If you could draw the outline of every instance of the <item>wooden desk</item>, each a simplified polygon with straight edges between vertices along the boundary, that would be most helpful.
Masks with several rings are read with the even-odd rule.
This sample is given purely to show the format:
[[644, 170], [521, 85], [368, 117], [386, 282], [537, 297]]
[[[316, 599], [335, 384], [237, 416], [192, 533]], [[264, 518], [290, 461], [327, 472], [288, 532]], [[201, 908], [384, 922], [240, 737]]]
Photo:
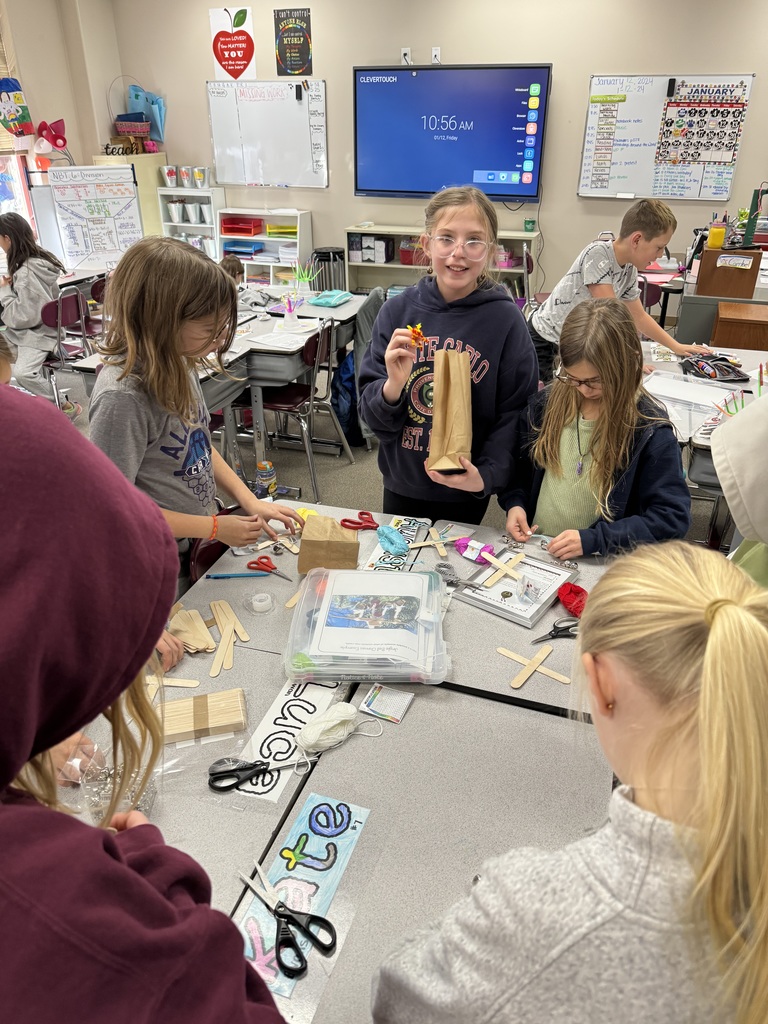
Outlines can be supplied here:
[[768, 351], [768, 306], [752, 303], [737, 303], [719, 302], [713, 331], [712, 342], [714, 347], [727, 346], [764, 351]]

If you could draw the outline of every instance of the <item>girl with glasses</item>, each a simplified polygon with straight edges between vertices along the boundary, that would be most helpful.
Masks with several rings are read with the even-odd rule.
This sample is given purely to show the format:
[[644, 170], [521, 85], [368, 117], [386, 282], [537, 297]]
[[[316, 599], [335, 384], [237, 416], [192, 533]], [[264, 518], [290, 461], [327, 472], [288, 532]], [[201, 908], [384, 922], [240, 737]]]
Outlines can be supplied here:
[[[518, 422], [530, 394], [537, 388], [538, 373], [536, 356], [521, 313], [506, 290], [490, 278], [496, 255], [497, 219], [493, 205], [481, 191], [472, 187], [449, 188], [435, 195], [427, 205], [425, 231], [420, 242], [431, 263], [427, 276], [384, 304], [373, 327], [372, 342], [362, 362], [359, 382], [361, 416], [379, 439], [379, 464], [384, 480], [383, 511], [436, 519], [447, 518], [466, 523], [481, 523], [492, 493], [497, 493], [510, 476]], [[469, 352], [471, 369], [472, 437], [471, 460], [462, 458], [463, 472], [452, 475], [426, 470], [433, 410], [434, 353], [441, 349]], [[426, 340], [417, 346], [409, 326], [420, 325]]]
[[607, 555], [648, 542], [684, 538], [690, 524], [690, 498], [683, 474], [679, 447], [665, 411], [642, 387], [642, 351], [635, 323], [625, 304], [615, 299], [600, 299], [583, 301], [566, 316], [560, 340], [561, 366], [550, 385], [530, 398], [527, 424], [516, 471], [509, 487], [499, 495], [499, 502], [507, 512], [507, 531], [515, 541], [528, 541], [535, 531], [552, 538], [547, 549], [552, 556], [563, 560], [591, 554]]

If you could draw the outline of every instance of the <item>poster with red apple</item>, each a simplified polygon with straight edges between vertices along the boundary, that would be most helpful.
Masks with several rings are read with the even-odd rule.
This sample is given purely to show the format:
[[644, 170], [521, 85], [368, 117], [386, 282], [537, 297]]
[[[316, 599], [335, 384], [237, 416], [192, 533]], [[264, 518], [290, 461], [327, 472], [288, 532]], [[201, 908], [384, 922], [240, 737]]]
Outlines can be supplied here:
[[252, 14], [251, 8], [232, 7], [234, 8], [209, 9], [212, 40], [212, 49], [215, 62], [215, 77], [234, 79], [256, 79]]

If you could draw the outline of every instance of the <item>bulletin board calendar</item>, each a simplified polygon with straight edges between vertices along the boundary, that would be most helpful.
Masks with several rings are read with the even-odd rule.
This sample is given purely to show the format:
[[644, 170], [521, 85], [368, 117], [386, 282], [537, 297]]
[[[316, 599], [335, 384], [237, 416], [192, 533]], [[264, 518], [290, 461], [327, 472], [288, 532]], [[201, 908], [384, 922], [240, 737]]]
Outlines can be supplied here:
[[732, 180], [736, 165], [754, 74], [696, 76], [591, 76], [578, 191], [579, 196], [610, 198], [654, 197], [663, 199], [725, 201], [730, 197]]

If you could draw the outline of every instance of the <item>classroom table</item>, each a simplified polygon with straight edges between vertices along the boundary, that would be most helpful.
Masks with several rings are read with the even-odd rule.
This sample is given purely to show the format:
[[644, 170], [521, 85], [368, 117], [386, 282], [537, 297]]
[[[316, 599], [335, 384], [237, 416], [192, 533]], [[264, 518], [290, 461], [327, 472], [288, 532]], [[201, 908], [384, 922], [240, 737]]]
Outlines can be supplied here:
[[[431, 687], [421, 687], [400, 725], [385, 722], [379, 738], [354, 737], [338, 749], [324, 754], [263, 862], [267, 869], [278, 855], [282, 841], [309, 793], [368, 808], [370, 813], [327, 915], [338, 930], [339, 948], [332, 959], [310, 953], [308, 975], [299, 981], [290, 1000], [277, 1000], [287, 1020], [320, 1024], [370, 1021], [370, 981], [380, 963], [393, 948], [466, 894], [485, 860], [515, 847], [534, 846], [552, 849], [579, 839], [605, 822], [613, 775], [598, 748], [591, 726]], [[233, 915], [238, 922], [244, 918], [251, 898], [246, 894]], [[368, 688], [362, 684], [352, 702], [358, 704]], [[243, 871], [253, 870], [244, 857]]]
[[[680, 444], [686, 445], [698, 435], [704, 422], [716, 412], [714, 405], [690, 404], [672, 399], [662, 398]], [[660, 371], [684, 377], [680, 361], [677, 357], [673, 356], [671, 361], [653, 359], [653, 349], [657, 347], [648, 342], [642, 342], [644, 361]], [[757, 350], [737, 349], [730, 346], [726, 350], [741, 361], [743, 371], [748, 374], [756, 371], [764, 355]], [[757, 395], [757, 385], [754, 377], [752, 383], [744, 383], [745, 395], [745, 402], [751, 402]], [[722, 386], [712, 382], [713, 402], [720, 402], [730, 389], [723, 390]], [[710, 383], [705, 379], [685, 375], [687, 379], [706, 385]], [[742, 385], [734, 384], [732, 390], [740, 391]]]
[[[210, 794], [206, 784], [207, 768], [216, 758], [240, 751], [282, 687], [285, 677], [282, 660], [293, 612], [284, 605], [300, 586], [296, 555], [265, 549], [291, 581], [275, 577], [221, 580], [201, 579], [183, 598], [184, 607], [199, 609], [206, 619], [210, 600], [228, 600], [252, 637], [247, 645], [235, 644], [233, 668], [212, 680], [207, 673], [214, 654], [187, 655], [170, 676], [200, 679], [202, 693], [242, 685], [248, 702], [248, 730], [228, 740], [202, 741], [165, 751], [166, 773], [160, 802], [152, 816], [171, 842], [195, 856], [212, 877], [214, 905], [241, 917], [247, 906], [236, 872], [252, 870], [253, 857], [270, 864], [309, 793], [359, 804], [371, 812], [329, 913], [339, 932], [340, 948], [329, 961], [310, 955], [310, 969], [287, 1006], [296, 1021], [368, 1020], [370, 976], [387, 952], [407, 933], [438, 914], [464, 893], [485, 858], [523, 844], [553, 848], [579, 838], [604, 822], [613, 774], [598, 749], [591, 726], [561, 717], [574, 702], [570, 687], [536, 674], [516, 694], [531, 706], [510, 706], [492, 699], [506, 693], [516, 665], [494, 653], [498, 644], [529, 655], [531, 638], [547, 631], [551, 622], [565, 611], [557, 605], [531, 630], [452, 599], [442, 625], [453, 660], [450, 680], [473, 687], [472, 695], [437, 686], [403, 685], [416, 696], [400, 726], [384, 722], [381, 737], [352, 737], [341, 748], [325, 751], [306, 778], [291, 778], [277, 805], [238, 794]], [[264, 591], [276, 597], [275, 608], [262, 617], [243, 610], [245, 596]], [[573, 640], [556, 640], [552, 666], [569, 674]], [[248, 556], [226, 551], [215, 565], [215, 572], [244, 571]], [[597, 559], [580, 559], [580, 582], [589, 589], [603, 568]], [[365, 565], [378, 542], [375, 531], [359, 531], [360, 565]], [[334, 694], [358, 705], [371, 684], [352, 684]], [[438, 560], [437, 551], [422, 547], [411, 568], [422, 571]], [[357, 515], [358, 509], [321, 506], [316, 510], [335, 519]], [[500, 532], [469, 526], [476, 537], [500, 547]], [[464, 577], [474, 569], [473, 564], [452, 552], [447, 558]], [[166, 690], [166, 700], [200, 691]], [[376, 522], [387, 523], [390, 517], [374, 510]], [[532, 553], [548, 558], [534, 540]], [[288, 501], [293, 508], [314, 506]], [[460, 523], [448, 535], [461, 535]]]

